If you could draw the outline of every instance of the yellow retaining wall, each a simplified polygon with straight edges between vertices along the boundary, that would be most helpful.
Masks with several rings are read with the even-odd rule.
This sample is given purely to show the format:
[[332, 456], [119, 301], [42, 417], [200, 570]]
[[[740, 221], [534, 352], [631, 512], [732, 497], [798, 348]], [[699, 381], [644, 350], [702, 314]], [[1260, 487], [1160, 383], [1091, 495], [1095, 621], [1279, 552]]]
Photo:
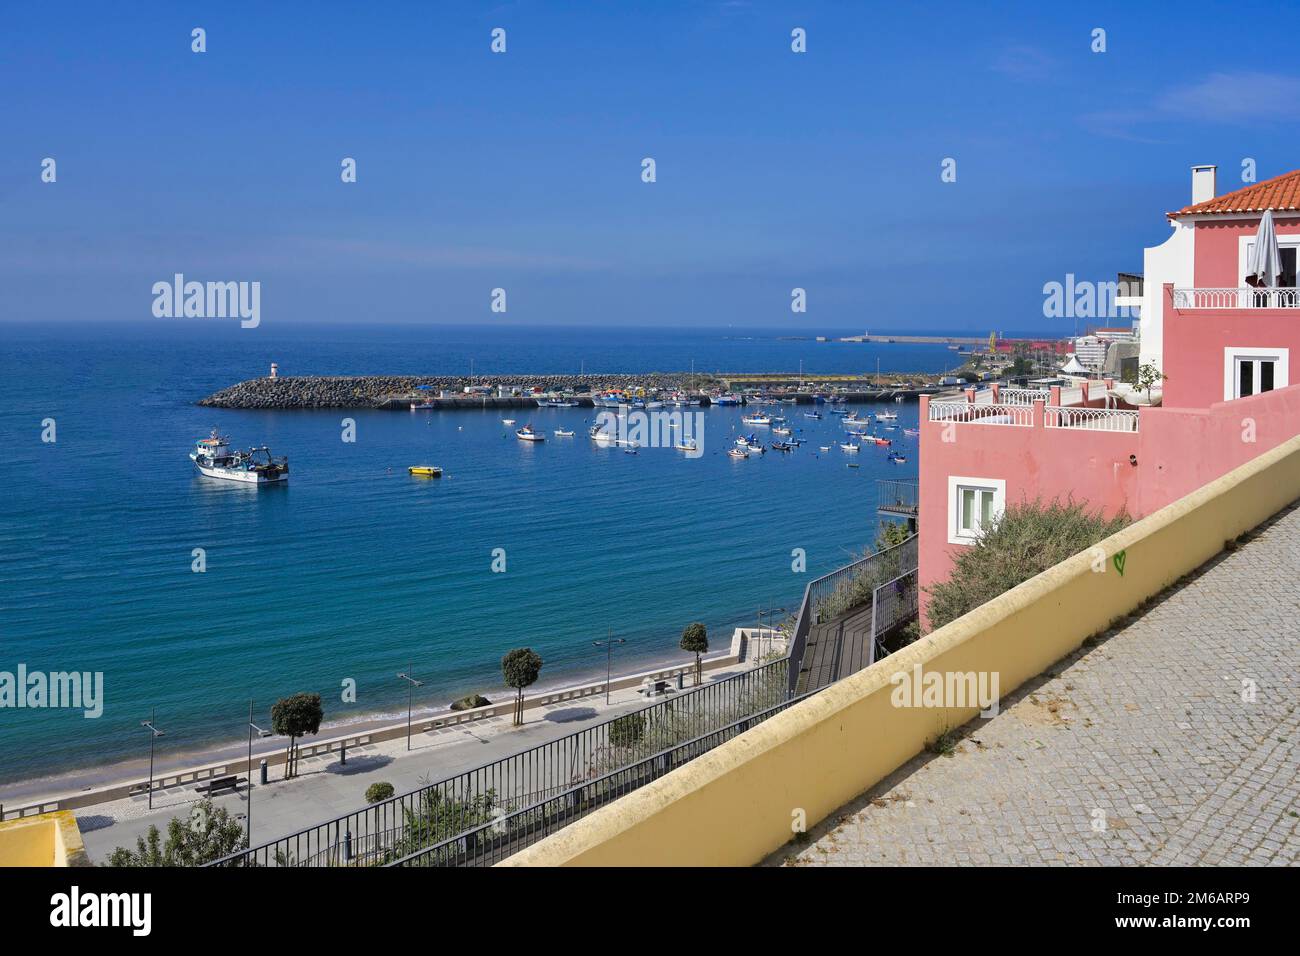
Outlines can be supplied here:
[[15, 820], [0, 822], [0, 867], [56, 867], [89, 865], [75, 815], [69, 811], [56, 811]]
[[[791, 840], [794, 813], [803, 811], [809, 827], [857, 797], [914, 756], [946, 728], [960, 726], [976, 715], [976, 708], [903, 708], [892, 706], [893, 675], [920, 663], [925, 671], [999, 672], [999, 691], [1005, 695], [1222, 550], [1226, 541], [1252, 529], [1300, 497], [1300, 440], [1298, 436], [1103, 541], [1105, 572], [1095, 573], [1093, 551], [1074, 556], [934, 632], [905, 649], [776, 716], [683, 767], [579, 821], [500, 864], [505, 866], [616, 865], [751, 865]], [[1124, 553], [1122, 576], [1111, 559]]]

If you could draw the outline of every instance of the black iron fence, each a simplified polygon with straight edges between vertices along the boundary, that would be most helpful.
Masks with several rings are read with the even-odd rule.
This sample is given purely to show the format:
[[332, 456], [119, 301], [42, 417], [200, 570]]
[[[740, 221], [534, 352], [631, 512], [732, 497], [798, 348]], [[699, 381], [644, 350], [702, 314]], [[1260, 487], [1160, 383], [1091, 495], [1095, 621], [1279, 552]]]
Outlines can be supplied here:
[[257, 847], [232, 854], [209, 865], [216, 866], [372, 866], [403, 858], [521, 812], [634, 764], [741, 722], [789, 699], [785, 659], [671, 695], [660, 702], [305, 829]]
[[490, 866], [543, 839], [591, 812], [669, 773], [811, 695], [790, 699], [649, 755], [638, 757], [631, 754], [623, 766], [549, 798], [509, 813], [505, 813], [468, 831], [389, 861], [384, 865], [408, 867]]

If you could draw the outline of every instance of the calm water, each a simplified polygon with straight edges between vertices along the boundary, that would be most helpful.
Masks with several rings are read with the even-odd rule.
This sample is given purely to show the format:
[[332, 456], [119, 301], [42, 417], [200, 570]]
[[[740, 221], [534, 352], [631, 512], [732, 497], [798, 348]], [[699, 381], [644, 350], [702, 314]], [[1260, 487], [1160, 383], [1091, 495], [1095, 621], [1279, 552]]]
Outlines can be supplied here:
[[[256, 412], [205, 410], [192, 403], [223, 385], [265, 373], [272, 360], [287, 374], [436, 373], [540, 373], [714, 369], [871, 370], [942, 370], [955, 360], [942, 346], [864, 346], [776, 340], [770, 332], [296, 327], [283, 332], [200, 323], [134, 326], [0, 326], [0, 426], [4, 496], [0, 509], [0, 669], [104, 671], [106, 710], [96, 721], [69, 710], [0, 710], [0, 781], [139, 755], [145, 739], [138, 723], [153, 707], [172, 747], [185, 749], [240, 736], [250, 696], [264, 706], [289, 692], [319, 691], [329, 720], [405, 708], [405, 688], [393, 675], [411, 663], [424, 684], [417, 702], [437, 705], [469, 692], [499, 692], [499, 657], [511, 647], [531, 644], [546, 660], [542, 679], [551, 682], [604, 667], [591, 642], [610, 629], [628, 640], [622, 661], [671, 655], [683, 624], [702, 619], [718, 648], [763, 605], [796, 606], [804, 583], [867, 546], [875, 534], [875, 477], [913, 477], [916, 465], [888, 463], [883, 448], [864, 447], [853, 470], [841, 452], [817, 450], [842, 435], [838, 420], [809, 421], [789, 407], [786, 413], [811, 441], [795, 452], [736, 462], [725, 456], [740, 422], [740, 409], [708, 409], [703, 458], [650, 448], [635, 456], [593, 445], [585, 434], [590, 409], [542, 410], [530, 413]], [[196, 477], [187, 451], [214, 423], [238, 445], [265, 444], [292, 461], [291, 485], [260, 490]], [[502, 413], [578, 434], [537, 445], [518, 442], [500, 422]], [[414, 480], [404, 470], [417, 462], [442, 465], [446, 478]], [[808, 574], [791, 573], [793, 548], [807, 549]], [[355, 444], [339, 440], [345, 414], [357, 420]], [[339, 702], [344, 679], [357, 681], [357, 703]], [[57, 443], [40, 442], [44, 418], [57, 421]], [[193, 548], [206, 549], [207, 573], [191, 572]], [[507, 573], [489, 571], [495, 548], [506, 549]], [[917, 406], [895, 405], [902, 426], [915, 424]], [[899, 429], [895, 447], [916, 451]]]

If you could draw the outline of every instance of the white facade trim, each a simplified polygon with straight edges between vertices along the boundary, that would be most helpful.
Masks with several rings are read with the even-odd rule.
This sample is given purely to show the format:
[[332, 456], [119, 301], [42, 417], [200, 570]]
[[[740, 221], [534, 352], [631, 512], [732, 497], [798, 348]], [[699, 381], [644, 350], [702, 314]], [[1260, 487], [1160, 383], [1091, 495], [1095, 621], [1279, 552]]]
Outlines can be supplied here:
[[964, 488], [969, 488], [994, 491], [992, 514], [995, 521], [1005, 510], [1006, 483], [1003, 479], [957, 476], [948, 476], [948, 544], [971, 545], [977, 541], [977, 535], [965, 532], [960, 527], [961, 513], [960, 491]]
[[1194, 288], [1194, 254], [1195, 230], [1190, 222], [1173, 221], [1173, 234], [1163, 244], [1144, 249], [1144, 284], [1140, 331], [1141, 342], [1139, 360], [1141, 364], [1153, 364], [1163, 369], [1164, 285], [1170, 283], [1176, 288]]
[[1289, 386], [1289, 348], [1229, 346], [1224, 349], [1224, 401], [1230, 401], [1237, 398], [1236, 365], [1239, 359], [1259, 359], [1273, 361], [1275, 365], [1273, 389], [1279, 389]]

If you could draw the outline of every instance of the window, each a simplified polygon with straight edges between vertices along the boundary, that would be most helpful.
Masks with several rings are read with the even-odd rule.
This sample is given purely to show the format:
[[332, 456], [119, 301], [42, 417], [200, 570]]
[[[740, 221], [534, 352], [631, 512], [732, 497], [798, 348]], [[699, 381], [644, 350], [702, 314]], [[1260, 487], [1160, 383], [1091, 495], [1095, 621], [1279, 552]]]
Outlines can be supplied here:
[[1229, 400], [1251, 396], [1287, 386], [1289, 382], [1288, 373], [1288, 349], [1253, 349], [1243, 348], [1225, 348], [1224, 399]]
[[985, 531], [990, 528], [1005, 508], [1005, 481], [996, 479], [970, 478], [949, 476], [949, 542], [957, 544], [972, 544]]

